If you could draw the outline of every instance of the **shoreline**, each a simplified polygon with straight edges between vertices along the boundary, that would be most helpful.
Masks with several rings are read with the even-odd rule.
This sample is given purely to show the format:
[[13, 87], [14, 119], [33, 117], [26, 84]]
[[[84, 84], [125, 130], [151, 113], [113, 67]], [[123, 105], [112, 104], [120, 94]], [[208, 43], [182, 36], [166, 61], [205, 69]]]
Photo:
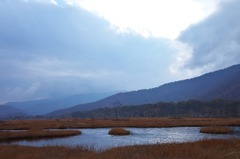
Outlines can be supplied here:
[[[238, 159], [240, 156], [240, 139], [206, 139], [201, 141], [178, 143], [152, 144], [153, 145], [141, 145], [118, 147], [112, 148], [98, 152], [94, 151], [94, 146], [90, 149], [83, 146], [74, 147], [54, 146], [35, 147], [15, 145], [0, 145], [0, 158], [23, 159], [39, 158], [50, 159], [56, 158], [61, 159], [124, 159], [140, 159], [159, 158], [159, 157], [171, 159], [182, 158], [190, 159], [191, 158], [199, 159], [203, 158], [210, 159], [218, 159], [225, 158]], [[30, 120], [18, 120], [0, 121], [0, 130], [17, 130], [40, 131], [44, 131], [47, 129], [59, 129], [56, 131], [68, 131], [68, 129], [80, 129], [89, 128], [93, 129], [100, 128], [108, 128], [121, 127], [130, 128], [128, 127], [137, 128], [159, 128], [182, 127], [191, 127], [214, 126], [240, 126], [240, 118], [120, 118], [116, 118], [112, 119], [52, 119]]]
[[214, 126], [240, 126], [240, 118], [109, 118], [107, 119], [51, 119], [29, 120], [12, 120], [0, 121], [0, 130], [33, 130], [56, 129], [70, 129], [93, 128], [105, 128], [124, 127], [129, 128], [127, 127], [138, 128], [153, 128], [176, 127], [191, 127]]

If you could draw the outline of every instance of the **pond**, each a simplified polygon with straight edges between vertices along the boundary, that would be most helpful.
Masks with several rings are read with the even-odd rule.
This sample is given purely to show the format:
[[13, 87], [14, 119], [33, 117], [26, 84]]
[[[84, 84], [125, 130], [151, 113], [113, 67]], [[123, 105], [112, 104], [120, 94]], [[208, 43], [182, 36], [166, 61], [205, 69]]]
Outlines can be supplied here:
[[8, 144], [15, 145], [39, 146], [50, 146], [56, 145], [73, 147], [81, 145], [93, 149], [98, 150], [102, 150], [114, 147], [123, 146], [136, 145], [145, 144], [168, 143], [174, 143], [178, 142], [178, 143], [194, 141], [205, 139], [219, 138], [223, 139], [228, 138], [240, 138], [240, 127], [232, 127], [234, 131], [234, 134], [221, 135], [211, 134], [205, 134], [199, 133], [199, 127], [177, 127], [173, 128], [125, 128], [131, 131], [131, 134], [128, 136], [114, 136], [108, 135], [109, 128], [87, 129], [78, 129], [83, 133], [80, 135], [62, 138], [49, 139], [45, 139], [32, 141], [20, 141], [8, 143]]

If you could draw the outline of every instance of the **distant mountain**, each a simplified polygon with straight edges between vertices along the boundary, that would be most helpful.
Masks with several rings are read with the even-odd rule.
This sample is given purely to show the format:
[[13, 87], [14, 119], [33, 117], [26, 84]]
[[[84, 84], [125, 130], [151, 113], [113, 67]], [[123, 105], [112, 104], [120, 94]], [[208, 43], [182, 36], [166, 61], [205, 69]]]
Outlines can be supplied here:
[[21, 118], [21, 117], [26, 115], [25, 113], [20, 110], [7, 105], [3, 105], [5, 106], [0, 106], [0, 120], [2, 119], [17, 118]]
[[205, 101], [219, 98], [227, 100], [231, 100], [240, 101], [240, 63], [239, 65], [235, 65], [225, 69], [205, 74], [201, 76], [194, 78], [165, 84], [156, 88], [134, 91], [123, 93], [119, 93], [96, 102], [86, 104], [82, 104], [72, 107], [65, 109], [58, 110], [48, 114], [48, 116], [59, 116], [79, 111], [83, 111], [96, 109], [106, 107], [113, 107], [127, 105], [138, 105], [155, 103], [162, 102], [174, 102], [191, 100], [192, 99]]
[[48, 99], [36, 100], [21, 102], [12, 102], [2, 105], [3, 106], [7, 106], [12, 108], [16, 108], [16, 109], [29, 115], [41, 115], [60, 109], [67, 108], [74, 105], [92, 102], [99, 100], [115, 93], [113, 93], [107, 92], [109, 93], [97, 93], [79, 94], [67, 97], [61, 98], [54, 98]]

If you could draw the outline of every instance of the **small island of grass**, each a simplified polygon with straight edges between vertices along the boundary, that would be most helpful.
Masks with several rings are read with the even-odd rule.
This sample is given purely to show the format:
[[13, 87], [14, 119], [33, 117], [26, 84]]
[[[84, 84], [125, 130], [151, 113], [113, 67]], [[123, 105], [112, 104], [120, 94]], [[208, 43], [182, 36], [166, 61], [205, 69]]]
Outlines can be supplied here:
[[0, 142], [3, 141], [21, 140], [33, 140], [49, 138], [65, 137], [69, 136], [80, 135], [81, 133], [81, 131], [73, 130], [56, 130], [52, 131], [46, 130], [27, 130], [29, 131], [12, 132], [0, 132]]
[[114, 135], [121, 136], [126, 135], [130, 135], [130, 131], [122, 128], [113, 128], [107, 133], [110, 135]]
[[218, 126], [207, 126], [209, 127], [204, 127], [200, 128], [200, 133], [216, 134], [232, 134], [233, 132], [233, 130], [232, 129], [228, 127]]

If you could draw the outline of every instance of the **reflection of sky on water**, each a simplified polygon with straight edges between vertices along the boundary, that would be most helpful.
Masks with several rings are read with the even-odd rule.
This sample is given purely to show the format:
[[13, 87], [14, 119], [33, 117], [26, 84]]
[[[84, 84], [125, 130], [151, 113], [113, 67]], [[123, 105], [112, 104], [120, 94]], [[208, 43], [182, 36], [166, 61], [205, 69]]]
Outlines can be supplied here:
[[11, 143], [11, 144], [16, 144], [34, 146], [61, 145], [68, 146], [74, 146], [81, 145], [99, 150], [113, 147], [131, 145], [164, 143], [183, 142], [195, 141], [197, 140], [215, 138], [227, 138], [236, 137], [240, 138], [240, 127], [235, 127], [234, 129], [235, 133], [231, 135], [219, 135], [205, 134], [199, 133], [199, 127], [179, 127], [175, 128], [126, 128], [131, 131], [131, 135], [127, 136], [112, 136], [108, 135], [109, 128], [93, 129], [81, 129], [82, 134], [77, 136], [68, 137], [44, 140], [32, 141], [20, 141]]

